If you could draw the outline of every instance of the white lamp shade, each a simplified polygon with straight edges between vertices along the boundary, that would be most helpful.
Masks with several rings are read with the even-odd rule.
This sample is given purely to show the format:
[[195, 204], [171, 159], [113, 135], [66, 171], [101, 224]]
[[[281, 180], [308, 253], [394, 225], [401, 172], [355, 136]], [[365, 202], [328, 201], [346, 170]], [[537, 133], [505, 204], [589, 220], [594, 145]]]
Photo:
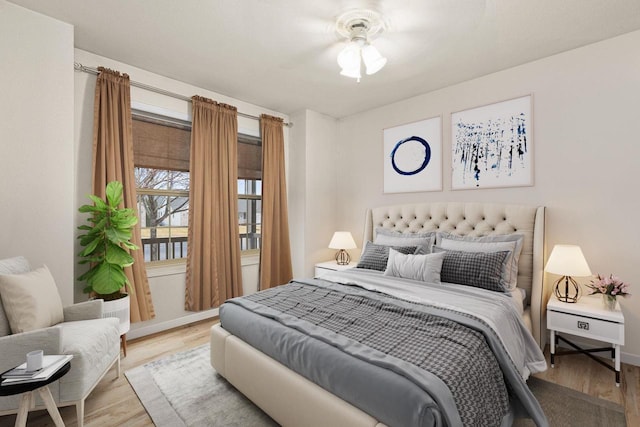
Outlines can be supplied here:
[[328, 247], [331, 249], [353, 249], [358, 248], [350, 232], [344, 231], [338, 231], [334, 233], [334, 234], [330, 242]]
[[340, 52], [337, 58], [337, 62], [342, 69], [352, 69], [360, 67], [360, 47], [357, 43], [353, 42], [349, 42], [345, 48]]
[[355, 42], [351, 42], [339, 53], [337, 60], [338, 63], [341, 68], [341, 73], [339, 74], [349, 77], [359, 79], [361, 78], [361, 67], [360, 46]]
[[590, 269], [580, 247], [576, 245], [555, 245], [545, 267], [545, 271], [550, 273], [564, 276], [581, 277], [589, 276], [592, 274]]
[[382, 57], [378, 50], [371, 44], [367, 44], [362, 50], [362, 58], [365, 64], [366, 68], [366, 73], [369, 75], [375, 74], [377, 72], [385, 66], [387, 62], [386, 58]]
[[377, 72], [385, 66], [387, 61], [374, 46], [368, 43], [364, 44], [362, 40], [358, 41], [350, 41], [347, 45], [339, 54], [337, 58], [337, 62], [341, 68], [341, 75], [358, 79], [361, 79], [361, 62], [364, 62], [367, 74], [371, 75]]
[[342, 75], [348, 77], [359, 79], [361, 78], [360, 65], [359, 63], [358, 66], [353, 68], [343, 68], [340, 73]]

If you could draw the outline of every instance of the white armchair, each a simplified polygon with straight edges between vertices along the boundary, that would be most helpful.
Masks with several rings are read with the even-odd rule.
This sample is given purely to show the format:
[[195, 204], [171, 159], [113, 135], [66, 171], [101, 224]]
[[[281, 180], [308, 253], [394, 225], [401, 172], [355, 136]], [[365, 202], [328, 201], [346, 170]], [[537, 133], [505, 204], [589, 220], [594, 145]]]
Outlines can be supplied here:
[[[92, 300], [63, 308], [64, 321], [53, 326], [21, 333], [11, 334], [9, 322], [2, 304], [0, 304], [0, 373], [24, 362], [26, 353], [38, 349], [43, 349], [45, 354], [73, 354], [70, 372], [49, 386], [57, 406], [77, 405], [78, 427], [83, 426], [84, 412], [84, 401], [97, 384], [114, 364], [117, 366], [117, 375], [120, 376], [120, 366], [119, 321], [114, 318], [102, 318], [103, 300]], [[28, 261], [22, 257], [0, 260], [0, 274], [19, 274], [31, 271]], [[0, 397], [0, 415], [16, 413], [20, 403], [19, 396]], [[36, 407], [45, 407], [42, 401], [36, 401]]]

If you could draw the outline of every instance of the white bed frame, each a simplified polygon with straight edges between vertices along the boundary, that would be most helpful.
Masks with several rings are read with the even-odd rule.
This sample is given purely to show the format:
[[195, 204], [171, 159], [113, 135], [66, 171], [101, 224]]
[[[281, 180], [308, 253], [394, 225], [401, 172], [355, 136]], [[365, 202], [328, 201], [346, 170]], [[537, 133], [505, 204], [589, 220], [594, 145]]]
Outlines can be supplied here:
[[[519, 233], [524, 235], [523, 249], [519, 262], [518, 286], [527, 291], [525, 310], [533, 336], [542, 349], [545, 345], [545, 309], [549, 294], [543, 285], [544, 239], [545, 213], [544, 207], [482, 203], [422, 203], [378, 207], [367, 211], [363, 240], [373, 240], [377, 227], [407, 232], [426, 231], [445, 231], [472, 236]], [[227, 332], [218, 324], [211, 328], [211, 363], [215, 370], [280, 424], [286, 426], [322, 427], [327, 426], [385, 426], [374, 418], [306, 379]]]

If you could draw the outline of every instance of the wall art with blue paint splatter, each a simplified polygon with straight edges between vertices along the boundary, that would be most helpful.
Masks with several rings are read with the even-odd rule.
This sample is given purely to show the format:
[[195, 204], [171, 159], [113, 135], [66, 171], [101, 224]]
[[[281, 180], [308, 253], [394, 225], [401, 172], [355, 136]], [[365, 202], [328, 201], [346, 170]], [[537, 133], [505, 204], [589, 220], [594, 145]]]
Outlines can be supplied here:
[[533, 185], [531, 95], [523, 97], [463, 111], [452, 114], [452, 189], [468, 189], [525, 186]]
[[383, 133], [384, 145], [384, 193], [432, 191], [442, 191], [442, 156], [441, 133], [441, 116], [390, 128], [384, 129]]

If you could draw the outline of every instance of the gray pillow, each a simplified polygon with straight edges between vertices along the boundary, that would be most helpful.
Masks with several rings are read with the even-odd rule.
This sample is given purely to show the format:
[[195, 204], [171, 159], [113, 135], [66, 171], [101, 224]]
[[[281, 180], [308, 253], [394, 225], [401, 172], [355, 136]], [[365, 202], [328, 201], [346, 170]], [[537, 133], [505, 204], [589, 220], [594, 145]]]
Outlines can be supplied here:
[[431, 253], [431, 248], [435, 242], [436, 236], [436, 232], [425, 232], [405, 233], [379, 227], [376, 230], [376, 235], [374, 241], [375, 244], [380, 244], [394, 246], [417, 246], [419, 250], [416, 254], [427, 254]]
[[392, 248], [403, 254], [413, 254], [417, 248], [416, 246], [389, 246], [377, 244], [368, 241], [365, 245], [362, 255], [356, 267], [359, 268], [381, 271], [385, 271], [389, 254], [389, 248]]
[[[441, 271], [441, 281], [446, 282], [472, 286], [498, 292], [507, 292], [508, 290], [501, 284], [501, 273], [504, 260], [509, 255], [509, 251], [493, 252], [486, 253], [481, 252], [445, 251], [445, 255], [443, 261]], [[435, 251], [441, 251], [441, 248], [435, 246]]]
[[[506, 250], [510, 251], [504, 262], [502, 274], [503, 285], [511, 290], [515, 289], [517, 285], [518, 265], [524, 242], [524, 235], [520, 234], [500, 235], [493, 235], [478, 237], [462, 236], [444, 232], [438, 232], [436, 239], [436, 245], [444, 249], [449, 250], [469, 252], [497, 252]], [[513, 249], [508, 248], [513, 244]]]

